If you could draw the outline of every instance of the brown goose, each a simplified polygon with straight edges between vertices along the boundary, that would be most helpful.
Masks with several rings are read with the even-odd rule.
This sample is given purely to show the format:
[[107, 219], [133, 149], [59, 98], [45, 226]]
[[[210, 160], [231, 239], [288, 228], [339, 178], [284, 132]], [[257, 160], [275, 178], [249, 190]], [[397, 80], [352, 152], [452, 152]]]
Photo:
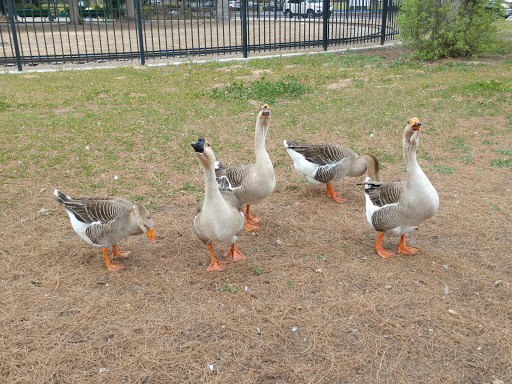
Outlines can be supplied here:
[[312, 183], [319, 184], [326, 184], [326, 194], [336, 201], [342, 203], [348, 201], [342, 197], [340, 192], [334, 192], [332, 183], [341, 179], [347, 176], [356, 177], [360, 176], [367, 172], [372, 179], [378, 181], [382, 180], [379, 174], [379, 164], [377, 159], [374, 155], [367, 153], [358, 156], [355, 152], [350, 149], [340, 145], [330, 143], [320, 144], [306, 144], [284, 140], [283, 143], [294, 163], [295, 169]]
[[276, 182], [273, 165], [265, 148], [266, 135], [270, 124], [271, 119], [269, 107], [266, 103], [262, 108], [257, 117], [255, 133], [255, 163], [249, 164], [244, 164], [233, 167], [226, 167], [222, 164], [217, 162], [216, 167], [217, 182], [222, 189], [228, 189], [232, 191], [238, 199], [242, 207], [246, 205], [246, 211], [245, 216], [246, 220], [245, 229], [249, 231], [259, 228], [257, 224], [262, 218], [250, 216], [250, 205], [258, 204], [271, 194], [275, 187]]
[[211, 258], [211, 263], [206, 271], [223, 271], [226, 267], [226, 263], [217, 259], [213, 253], [213, 242], [217, 241], [231, 244], [231, 247], [224, 257], [231, 261], [245, 260], [245, 256], [239, 252], [235, 244], [238, 234], [243, 231], [245, 220], [244, 215], [241, 211], [241, 206], [236, 196], [229, 190], [220, 190], [216, 179], [215, 170], [216, 159], [210, 143], [203, 138], [199, 138], [198, 141], [191, 144], [204, 169], [205, 181], [205, 194], [198, 204], [197, 212], [194, 219], [194, 230], [199, 239], [208, 246]]
[[384, 258], [392, 256], [393, 252], [382, 248], [382, 239], [384, 235], [400, 235], [401, 239], [398, 245], [398, 252], [402, 254], [414, 254], [419, 250], [405, 245], [405, 234], [409, 233], [425, 220], [431, 217], [437, 212], [439, 205], [439, 198], [435, 189], [418, 164], [416, 152], [419, 141], [419, 130], [422, 124], [416, 117], [408, 121], [403, 134], [403, 156], [406, 168], [406, 179], [386, 183], [372, 182], [369, 177], [365, 181], [365, 192], [367, 220], [372, 227], [378, 231], [378, 237], [375, 246], [378, 254]]
[[117, 197], [109, 197], [97, 198], [89, 197], [71, 198], [55, 188], [54, 192], [58, 202], [63, 205], [70, 218], [72, 226], [76, 233], [88, 243], [102, 249], [106, 266], [111, 271], [116, 271], [124, 267], [122, 264], [114, 264], [110, 262], [107, 253], [107, 247], [112, 247], [112, 258], [126, 258], [131, 251], [119, 251], [116, 244], [125, 237], [139, 235], [146, 232], [152, 243], [156, 242], [154, 231], [154, 223], [146, 209], [139, 203], [134, 204], [127, 200]]

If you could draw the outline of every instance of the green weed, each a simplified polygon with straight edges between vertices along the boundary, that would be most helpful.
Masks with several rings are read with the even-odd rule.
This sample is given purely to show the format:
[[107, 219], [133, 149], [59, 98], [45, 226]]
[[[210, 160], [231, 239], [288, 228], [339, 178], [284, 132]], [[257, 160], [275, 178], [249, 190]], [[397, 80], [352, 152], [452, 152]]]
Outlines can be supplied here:
[[306, 87], [291, 76], [288, 76], [277, 81], [269, 81], [264, 77], [246, 84], [242, 82], [235, 82], [223, 88], [214, 88], [209, 94], [212, 98], [225, 99], [236, 99], [259, 100], [274, 104], [278, 100], [284, 98], [299, 98], [306, 93]]
[[491, 166], [495, 166], [501, 168], [512, 168], [512, 158], [507, 158], [509, 159], [492, 159], [488, 162]]
[[191, 191], [203, 193], [205, 192], [203, 188], [195, 186], [187, 181], [185, 181], [183, 187], [180, 189], [183, 191]]
[[220, 287], [220, 292], [224, 292], [225, 291], [233, 293], [237, 291], [238, 290], [235, 286], [234, 284], [225, 282], [221, 288]]
[[430, 166], [430, 168], [435, 172], [441, 174], [451, 175], [451, 174], [455, 173], [455, 169], [451, 167], [440, 164], [435, 164]]

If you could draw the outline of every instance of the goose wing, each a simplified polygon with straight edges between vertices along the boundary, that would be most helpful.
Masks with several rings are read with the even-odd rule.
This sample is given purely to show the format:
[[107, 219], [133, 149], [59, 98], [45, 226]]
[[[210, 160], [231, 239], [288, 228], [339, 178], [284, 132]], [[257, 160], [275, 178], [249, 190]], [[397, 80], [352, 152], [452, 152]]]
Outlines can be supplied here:
[[254, 164], [243, 164], [232, 167], [227, 167], [218, 161], [215, 167], [216, 178], [220, 190], [229, 190], [233, 191], [241, 187], [242, 183], [248, 172], [250, 168], [254, 166]]
[[111, 221], [128, 210], [132, 207], [132, 203], [127, 200], [117, 197], [106, 197], [96, 198], [88, 197], [72, 198], [57, 190], [55, 190], [55, 194], [57, 197], [57, 201], [61, 203], [68, 211], [72, 213], [78, 221], [88, 224], [99, 222], [103, 224], [107, 223]]
[[342, 162], [346, 159], [351, 158], [354, 153], [353, 151], [340, 145], [330, 143], [320, 144], [307, 144], [290, 141], [286, 141], [286, 147], [302, 155], [310, 162], [320, 165], [329, 165]]
[[405, 180], [398, 180], [384, 183], [371, 181], [368, 176], [364, 182], [365, 188], [366, 212], [368, 223], [375, 229], [380, 232], [385, 232], [400, 225], [399, 205], [398, 203], [404, 192], [405, 186]]
[[322, 144], [303, 144], [291, 141], [285, 141], [284, 144], [293, 160], [296, 168], [299, 172], [312, 178], [322, 183], [330, 183], [338, 174], [338, 177], [343, 174], [342, 169], [349, 169], [352, 161], [356, 156], [355, 152], [347, 148], [340, 145], [328, 143]]
[[383, 183], [370, 181], [371, 182], [365, 182], [366, 187], [365, 192], [369, 197], [371, 201], [374, 205], [378, 207], [382, 207], [386, 205], [391, 204], [397, 203], [404, 192], [405, 186], [405, 180], [394, 180], [396, 181], [387, 182]]

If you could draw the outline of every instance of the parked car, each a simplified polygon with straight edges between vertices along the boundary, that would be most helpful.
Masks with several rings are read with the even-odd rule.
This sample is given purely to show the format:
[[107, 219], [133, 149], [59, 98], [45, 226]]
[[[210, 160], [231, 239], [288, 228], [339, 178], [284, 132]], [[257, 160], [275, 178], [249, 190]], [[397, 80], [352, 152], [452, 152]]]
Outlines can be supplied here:
[[265, 11], [281, 11], [283, 10], [283, 6], [281, 2], [280, 1], [274, 2], [276, 1], [272, 1], [268, 3], [266, 3], [264, 4], [263, 9]]
[[507, 0], [503, 1], [497, 0], [489, 0], [486, 7], [490, 10], [506, 18], [507, 18], [512, 15], [512, 0]]
[[[283, 12], [286, 17], [292, 17], [298, 15], [305, 17], [310, 17], [321, 16], [323, 13], [323, 0], [286, 0], [283, 7]], [[330, 17], [334, 8], [331, 5], [327, 16]]]
[[203, 8], [216, 8], [217, 6], [217, 2], [214, 0], [206, 0], [208, 1], [204, 1], [204, 3], [202, 5]]
[[236, 10], [240, 10], [241, 5], [240, 1], [236, 0], [229, 0], [228, 4], [229, 6], [229, 8]]
[[512, 1], [502, 1], [501, 4], [501, 9], [502, 7], [501, 13], [503, 17], [507, 18], [512, 15]]

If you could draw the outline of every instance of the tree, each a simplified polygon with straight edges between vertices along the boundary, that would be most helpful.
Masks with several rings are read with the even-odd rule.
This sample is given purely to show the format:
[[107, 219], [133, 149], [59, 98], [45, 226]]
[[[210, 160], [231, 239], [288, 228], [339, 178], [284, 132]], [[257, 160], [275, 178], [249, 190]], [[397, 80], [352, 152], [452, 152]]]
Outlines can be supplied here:
[[467, 57], [484, 53], [495, 44], [496, 21], [498, 17], [495, 11], [487, 7], [488, 0], [404, 0], [398, 16], [398, 23], [400, 28], [399, 37], [405, 45], [411, 51], [413, 56], [425, 60], [433, 60], [444, 57]]
[[133, 0], [127, 0], [127, 16], [130, 20], [134, 20], [136, 18], [136, 14], [135, 1]]
[[70, 24], [73, 25], [82, 25], [83, 22], [81, 16], [80, 18], [78, 0], [69, 0], [69, 10]]
[[[219, 0], [218, 4], [217, 5], [217, 9], [219, 20], [229, 20], [229, 4], [228, 0]], [[221, 7], [219, 10], [219, 6]]]

